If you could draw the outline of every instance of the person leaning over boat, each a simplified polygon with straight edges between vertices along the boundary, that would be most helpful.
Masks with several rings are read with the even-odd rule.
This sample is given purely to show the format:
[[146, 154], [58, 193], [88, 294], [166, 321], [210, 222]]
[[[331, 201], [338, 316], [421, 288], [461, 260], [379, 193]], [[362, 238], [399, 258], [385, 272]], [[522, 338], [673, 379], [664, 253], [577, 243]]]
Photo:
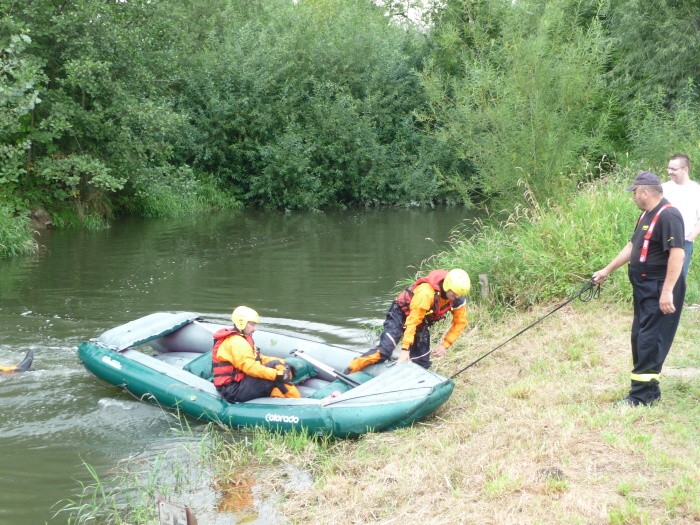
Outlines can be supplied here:
[[[427, 276], [419, 279], [398, 295], [389, 308], [379, 341], [379, 345], [359, 357], [352, 360], [345, 373], [357, 372], [372, 364], [383, 362], [390, 358], [400, 339], [402, 348], [397, 362], [405, 362], [411, 360], [425, 368], [429, 368], [431, 364], [430, 356], [441, 357], [445, 355], [448, 349], [459, 337], [467, 324], [466, 296], [470, 290], [470, 280], [468, 274], [461, 269], [431, 271]], [[452, 324], [439, 345], [431, 353], [430, 346], [430, 326], [452, 312]]]
[[259, 315], [254, 309], [244, 306], [239, 306], [233, 310], [232, 317], [234, 327], [221, 329], [213, 334], [214, 342], [212, 354], [214, 385], [227, 402], [243, 402], [260, 397], [295, 398], [301, 397], [297, 388], [290, 383], [292, 376], [291, 367], [282, 359], [262, 355], [254, 343], [252, 336], [259, 322]]

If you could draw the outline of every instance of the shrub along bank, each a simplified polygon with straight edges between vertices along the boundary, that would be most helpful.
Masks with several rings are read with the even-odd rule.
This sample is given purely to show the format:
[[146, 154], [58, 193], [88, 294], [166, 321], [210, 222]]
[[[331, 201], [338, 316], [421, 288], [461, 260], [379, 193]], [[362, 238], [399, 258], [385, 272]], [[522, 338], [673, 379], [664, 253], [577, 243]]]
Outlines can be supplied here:
[[[629, 240], [640, 212], [628, 192], [623, 191], [635, 177], [635, 170], [619, 170], [615, 175], [581, 186], [569, 201], [546, 208], [516, 208], [506, 221], [482, 224], [477, 235], [469, 237], [455, 231], [450, 249], [425, 262], [431, 267], [459, 267], [467, 269], [473, 281], [470, 301], [481, 303], [483, 312], [494, 312], [509, 308], [520, 310], [572, 296], [598, 270], [604, 267], [622, 248]], [[615, 271], [606, 282], [602, 293], [605, 300], [625, 303], [631, 301], [631, 287], [624, 267]], [[700, 264], [696, 261], [691, 267], [688, 277], [687, 303], [700, 303]], [[486, 298], [481, 297], [478, 277], [481, 273], [488, 276], [490, 295]]]
[[486, 203], [508, 208], [566, 202], [579, 184], [631, 163], [655, 170], [678, 150], [700, 159], [700, 121], [697, 94], [700, 71], [697, 39], [688, 38], [700, 19], [700, 10], [694, 0], [658, 1], [618, 0], [447, 0], [429, 3], [426, 25], [407, 23], [406, 2], [358, 0], [131, 0], [127, 2], [33, 2], [3, 2], [0, 22], [0, 199], [9, 209], [11, 221], [27, 230], [18, 243], [1, 237], [2, 255], [22, 253], [30, 235], [22, 216], [38, 207], [50, 212], [57, 227], [78, 223], [99, 227], [116, 215], [169, 216], [244, 205], [288, 210], [386, 204], [401, 206]]

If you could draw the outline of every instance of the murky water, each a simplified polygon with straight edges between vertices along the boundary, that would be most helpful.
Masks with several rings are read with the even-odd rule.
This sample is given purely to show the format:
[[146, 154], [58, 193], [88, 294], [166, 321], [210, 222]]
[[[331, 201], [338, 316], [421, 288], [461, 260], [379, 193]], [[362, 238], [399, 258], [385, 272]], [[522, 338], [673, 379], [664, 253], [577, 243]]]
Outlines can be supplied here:
[[125, 220], [102, 232], [69, 231], [49, 232], [40, 239], [45, 248], [37, 257], [0, 261], [0, 364], [18, 363], [30, 348], [36, 353], [31, 373], [0, 376], [0, 524], [27, 525], [66, 523], [66, 515], [52, 517], [60, 500], [73, 497], [90, 478], [84, 463], [94, 466], [100, 476], [106, 476], [120, 460], [161, 449], [183, 438], [171, 430], [178, 422], [156, 407], [135, 400], [89, 376], [74, 356], [77, 345], [109, 328], [157, 310], [187, 310], [226, 320], [235, 306], [243, 304], [256, 308], [267, 326], [297, 330], [333, 343], [362, 348], [372, 342], [372, 327], [381, 322], [398, 280], [412, 277], [423, 259], [445, 248], [452, 228], [462, 225], [467, 214], [461, 209], [429, 210], [369, 210], [323, 213], [283, 213], [249, 211], [182, 220]]

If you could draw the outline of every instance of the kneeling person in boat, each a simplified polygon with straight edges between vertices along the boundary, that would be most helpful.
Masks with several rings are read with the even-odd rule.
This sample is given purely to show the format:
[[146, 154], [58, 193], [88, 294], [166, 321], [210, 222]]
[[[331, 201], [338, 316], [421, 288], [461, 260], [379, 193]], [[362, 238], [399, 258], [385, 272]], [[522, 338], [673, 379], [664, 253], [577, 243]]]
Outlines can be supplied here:
[[215, 341], [212, 353], [214, 385], [227, 402], [243, 402], [260, 397], [295, 398], [301, 397], [297, 388], [291, 384], [292, 376], [291, 367], [282, 359], [262, 355], [254, 343], [252, 336], [259, 322], [259, 314], [254, 310], [245, 306], [238, 306], [232, 313], [233, 327], [219, 330], [213, 335]]
[[[467, 324], [466, 296], [470, 290], [470, 280], [468, 274], [461, 269], [431, 271], [427, 276], [417, 280], [393, 301], [387, 315], [378, 346], [350, 362], [346, 373], [359, 371], [369, 365], [382, 362], [390, 358], [401, 339], [401, 352], [397, 362], [413, 361], [427, 369], [431, 366], [430, 356], [441, 357], [445, 355], [448, 349], [459, 337]], [[452, 324], [439, 345], [431, 352], [429, 327], [452, 312]]]

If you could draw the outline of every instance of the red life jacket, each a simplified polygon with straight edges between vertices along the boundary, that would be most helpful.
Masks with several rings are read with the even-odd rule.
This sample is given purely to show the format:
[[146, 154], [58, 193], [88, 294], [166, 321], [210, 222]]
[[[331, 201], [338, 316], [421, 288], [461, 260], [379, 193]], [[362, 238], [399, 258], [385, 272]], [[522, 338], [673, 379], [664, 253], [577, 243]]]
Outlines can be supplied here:
[[432, 309], [428, 311], [424, 319], [424, 323], [431, 324], [444, 318], [449, 311], [453, 309], [454, 305], [452, 301], [448, 301], [440, 308], [440, 297], [442, 290], [441, 285], [445, 278], [448, 272], [447, 270], [433, 270], [425, 277], [418, 279], [409, 287], [398, 295], [396, 300], [403, 313], [407, 318], [410, 312], [410, 303], [414, 294], [415, 287], [423, 283], [429, 283], [435, 291]]
[[220, 389], [233, 382], [241, 382], [246, 375], [229, 362], [218, 358], [218, 349], [224, 340], [232, 336], [240, 336], [246, 339], [255, 352], [256, 359], [260, 360], [259, 350], [255, 347], [252, 336], [243, 334], [235, 327], [225, 328], [219, 330], [213, 334], [214, 340], [214, 345], [212, 351], [213, 382], [216, 388]]

